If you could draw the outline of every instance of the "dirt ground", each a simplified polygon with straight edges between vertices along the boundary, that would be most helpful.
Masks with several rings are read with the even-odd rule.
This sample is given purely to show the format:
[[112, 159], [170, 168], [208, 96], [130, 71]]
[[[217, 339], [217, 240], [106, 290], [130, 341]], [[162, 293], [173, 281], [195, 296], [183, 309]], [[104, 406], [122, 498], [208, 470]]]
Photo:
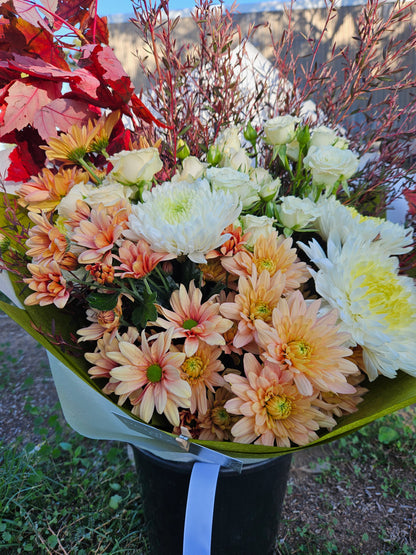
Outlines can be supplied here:
[[[352, 464], [349, 454], [330, 473], [332, 445], [317, 449], [309, 449], [294, 456], [291, 469], [280, 532], [279, 546], [276, 553], [353, 553], [373, 555], [378, 554], [416, 554], [416, 509], [413, 496], [409, 499], [403, 494], [393, 496], [384, 494], [380, 485], [372, 474], [372, 469], [368, 468], [368, 476], [357, 477], [357, 464]], [[0, 438], [8, 445], [19, 435], [26, 441], [37, 441], [33, 434], [33, 416], [24, 409], [28, 402], [34, 407], [53, 406], [58, 400], [44, 350], [18, 326], [5, 315], [0, 312], [0, 326], [1, 378], [3, 382], [0, 388]], [[413, 468], [396, 467], [397, 479], [404, 485], [414, 483]], [[18, 370], [11, 375], [6, 371], [9, 359]]]

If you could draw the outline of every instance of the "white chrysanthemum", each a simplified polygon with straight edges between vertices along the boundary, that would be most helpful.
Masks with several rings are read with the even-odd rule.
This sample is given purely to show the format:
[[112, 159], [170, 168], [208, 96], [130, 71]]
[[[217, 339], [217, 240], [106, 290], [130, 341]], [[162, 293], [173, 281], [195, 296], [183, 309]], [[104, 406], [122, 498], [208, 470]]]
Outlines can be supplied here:
[[181, 181], [176, 183], [168, 182], [157, 186], [143, 194], [144, 202], [132, 207], [132, 213], [129, 219], [129, 227], [136, 236], [145, 239], [155, 252], [166, 252], [178, 255], [185, 254], [196, 263], [205, 263], [205, 254], [221, 245], [229, 238], [229, 234], [221, 235], [222, 231], [240, 215], [241, 205], [236, 195], [219, 191], [211, 191], [209, 184], [206, 180], [201, 179], [191, 183]]
[[355, 237], [347, 240], [344, 245], [330, 237], [328, 241], [328, 251], [327, 256], [315, 240], [308, 245], [299, 244], [319, 269], [318, 273], [311, 270], [317, 291], [332, 307], [338, 308], [343, 330], [349, 332], [357, 344], [363, 347], [365, 369], [371, 381], [380, 374], [393, 378], [400, 369], [416, 377], [416, 288], [412, 279], [398, 274], [398, 260], [394, 257], [387, 257], [383, 248], [373, 242], [361, 240]]
[[383, 248], [387, 255], [392, 254], [396, 255], [403, 254], [411, 250], [412, 238], [412, 229], [404, 227], [398, 224], [379, 218], [363, 216], [358, 211], [351, 207], [346, 207], [333, 197], [327, 198], [321, 197], [317, 204], [318, 211], [320, 215], [314, 224], [318, 229], [321, 236], [326, 240], [331, 235], [337, 234], [343, 243], [352, 235], [359, 236], [366, 241], [373, 241]]

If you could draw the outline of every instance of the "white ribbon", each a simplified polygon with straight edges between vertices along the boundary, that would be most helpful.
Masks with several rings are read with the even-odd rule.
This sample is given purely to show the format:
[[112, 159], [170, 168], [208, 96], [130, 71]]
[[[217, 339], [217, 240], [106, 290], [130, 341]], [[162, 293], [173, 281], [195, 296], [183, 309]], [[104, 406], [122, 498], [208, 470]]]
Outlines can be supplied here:
[[212, 527], [216, 488], [220, 465], [214, 464], [196, 462], [193, 466], [189, 485], [185, 518], [183, 550], [183, 555], [210, 555], [211, 551]]

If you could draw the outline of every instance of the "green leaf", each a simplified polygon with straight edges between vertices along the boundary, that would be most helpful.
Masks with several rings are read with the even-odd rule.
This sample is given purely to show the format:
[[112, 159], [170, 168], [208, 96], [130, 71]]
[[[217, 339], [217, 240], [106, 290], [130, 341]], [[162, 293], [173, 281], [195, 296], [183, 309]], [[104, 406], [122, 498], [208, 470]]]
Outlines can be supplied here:
[[384, 444], [390, 444], [396, 441], [400, 437], [398, 432], [394, 429], [386, 426], [381, 426], [379, 430], [378, 437], [379, 441]]
[[155, 305], [156, 298], [156, 294], [152, 292], [143, 291], [143, 302], [133, 310], [132, 317], [133, 324], [139, 329], [144, 329], [149, 321], [154, 321], [157, 317], [157, 311]]
[[48, 544], [52, 549], [55, 548], [58, 543], [58, 539], [56, 535], [52, 535], [48, 537], [47, 542]]
[[109, 505], [112, 509], [117, 510], [123, 498], [119, 495], [118, 494], [114, 495], [110, 498]]
[[70, 451], [72, 447], [70, 443], [64, 442], [62, 442], [58, 445], [60, 446], [62, 450], [66, 451]]
[[91, 308], [94, 308], [98, 310], [105, 311], [112, 310], [116, 307], [120, 292], [118, 291], [111, 293], [102, 293], [95, 291], [88, 295], [87, 300]]

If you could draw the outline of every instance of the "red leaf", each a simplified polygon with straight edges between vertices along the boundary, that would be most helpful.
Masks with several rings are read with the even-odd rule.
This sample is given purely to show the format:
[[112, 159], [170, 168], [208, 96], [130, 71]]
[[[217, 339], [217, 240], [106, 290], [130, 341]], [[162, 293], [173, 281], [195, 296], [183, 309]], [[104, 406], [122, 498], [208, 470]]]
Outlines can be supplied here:
[[6, 180], [18, 182], [28, 180], [32, 175], [36, 175], [40, 171], [41, 167], [33, 160], [29, 150], [27, 141], [22, 141], [9, 155], [11, 162], [8, 169]]
[[32, 5], [24, 0], [13, 0], [13, 4], [17, 15], [32, 25], [36, 27], [41, 27], [45, 29], [49, 32], [49, 28], [47, 23], [44, 19], [44, 15], [41, 15], [37, 9]]
[[86, 68], [102, 82], [105, 86], [110, 86], [123, 103], [127, 103], [130, 99], [134, 89], [132, 84], [130, 78], [124, 70], [120, 62], [116, 57], [112, 49], [108, 46], [94, 45], [88, 45], [81, 48], [82, 53], [79, 64], [81, 67]]
[[97, 99], [96, 91], [100, 84], [99, 80], [94, 77], [90, 72], [82, 68], [78, 68], [72, 71], [59, 68], [40, 59], [36, 59], [16, 54], [13, 59], [8, 61], [8, 67], [38, 78], [47, 80], [48, 82], [52, 80], [69, 82], [76, 90], [80, 90], [88, 95], [88, 97]]
[[137, 96], [137, 95], [133, 94], [131, 100], [132, 110], [135, 115], [139, 118], [143, 120], [148, 123], [154, 123], [158, 126], [164, 128], [169, 128], [169, 127], [153, 116], [153, 115], [149, 110]]
[[0, 37], [0, 49], [11, 52], [16, 55], [20, 53], [26, 56], [38, 58], [57, 67], [69, 71], [69, 67], [65, 59], [65, 55], [63, 51], [56, 43], [52, 34], [44, 29], [40, 30], [39, 28], [20, 18], [12, 18], [7, 25], [2, 25], [2, 31], [4, 36], [4, 40]]
[[60, 86], [51, 82], [45, 82], [38, 86], [17, 81], [15, 81], [10, 87], [8, 91], [8, 95], [5, 100], [7, 104], [4, 114], [4, 120], [0, 128], [0, 138], [14, 130], [21, 130], [27, 125], [32, 124], [36, 112], [43, 106], [49, 103], [60, 95]]
[[[107, 22], [107, 17], [100, 17], [97, 15], [95, 19], [95, 43], [101, 43], [107, 45], [109, 44], [109, 34]], [[83, 33], [87, 40], [93, 41], [94, 37], [94, 18], [91, 18], [88, 13], [85, 24], [81, 23], [81, 29], [84, 29]]]
[[86, 124], [88, 120], [97, 117], [96, 113], [89, 109], [88, 104], [82, 101], [59, 98], [38, 110], [34, 117], [34, 125], [43, 139], [48, 140], [50, 137], [57, 136], [57, 129], [64, 132], [68, 131], [71, 126], [75, 124], [79, 126]]

